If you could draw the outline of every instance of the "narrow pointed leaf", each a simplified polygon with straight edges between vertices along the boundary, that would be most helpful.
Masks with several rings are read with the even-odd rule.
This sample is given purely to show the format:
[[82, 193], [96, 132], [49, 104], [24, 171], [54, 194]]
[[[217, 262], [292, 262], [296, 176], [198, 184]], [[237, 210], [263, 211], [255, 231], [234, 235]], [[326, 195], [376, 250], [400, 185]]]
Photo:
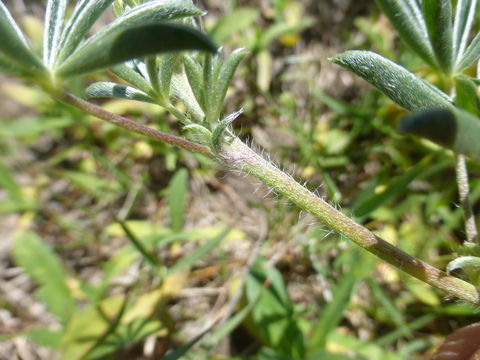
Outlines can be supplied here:
[[213, 52], [217, 49], [207, 36], [192, 28], [183, 25], [172, 23], [156, 23], [158, 24], [130, 27], [104, 32], [86, 43], [75, 52], [58, 70], [58, 75], [67, 77], [89, 72], [115, 65], [128, 60], [165, 52], [188, 50], [201, 50]]
[[473, 80], [473, 79], [467, 76], [462, 75], [456, 77], [455, 82], [456, 103], [459, 107], [472, 114], [478, 117], [479, 113], [479, 99], [477, 93], [477, 84]]
[[395, 102], [404, 108], [410, 111], [417, 111], [435, 108], [446, 108], [453, 107], [448, 96], [435, 87], [418, 77], [401, 66], [375, 53], [368, 51], [355, 50], [348, 51], [336, 56], [331, 61], [351, 71], [376, 87]]
[[217, 79], [216, 78], [215, 99], [215, 105], [216, 113], [214, 117], [218, 118], [220, 115], [228, 88], [232, 80], [234, 74], [241, 61], [246, 57], [247, 53], [244, 49], [237, 49], [226, 59], [222, 66]]
[[163, 55], [160, 61], [160, 81], [162, 94], [165, 99], [169, 99], [171, 87], [172, 78], [177, 64], [178, 54], [174, 53], [168, 54]]
[[201, 108], [205, 110], [205, 103], [204, 99], [205, 97], [205, 93], [203, 83], [203, 76], [202, 69], [199, 63], [192, 57], [186, 54], [183, 58], [183, 62], [185, 70], [186, 75], [190, 86], [197, 101]]
[[28, 73], [32, 74], [44, 72], [45, 69], [39, 58], [31, 51], [23, 34], [8, 11], [3, 2], [0, 2], [0, 32], [1, 36], [0, 47], [0, 53], [1, 53], [23, 67]]
[[441, 69], [448, 73], [451, 72], [454, 60], [453, 57], [452, 27], [452, 5], [451, 0], [423, 0], [423, 12], [431, 44], [438, 63]]
[[458, 258], [457, 258], [452, 261], [448, 263], [448, 264], [446, 269], [448, 274], [456, 270], [461, 269], [474, 267], [475, 268], [480, 268], [480, 257], [470, 256], [463, 256]]
[[480, 119], [462, 110], [453, 108], [449, 109], [445, 109], [432, 110], [426, 111], [403, 118], [400, 124], [400, 131], [424, 137], [440, 145], [453, 150], [457, 153], [466, 155], [475, 160], [480, 160]]
[[63, 29], [67, 0], [48, 0], [46, 9], [45, 24], [43, 42], [43, 61], [46, 66], [50, 68], [55, 63], [57, 54], [59, 47], [60, 37]]
[[477, 0], [458, 0], [457, 3], [454, 22], [453, 33], [454, 48], [455, 50], [457, 64], [462, 58], [464, 53], [471, 28], [475, 15], [476, 8], [477, 4]]
[[151, 90], [151, 86], [141, 75], [130, 66], [126, 64], [120, 64], [111, 68], [110, 71], [120, 78], [126, 81], [131, 84], [135, 87], [147, 93]]
[[480, 33], [478, 33], [472, 41], [465, 52], [462, 58], [458, 63], [456, 67], [456, 71], [461, 72], [468, 68], [480, 59]]
[[93, 25], [104, 12], [113, 2], [115, 0], [104, 0], [100, 1], [82, 0], [76, 6], [66, 25], [62, 34], [62, 39], [58, 61], [60, 63], [68, 57], [77, 47], [90, 30]]
[[422, 15], [421, 8], [415, 0], [376, 0], [379, 7], [386, 15], [399, 33], [402, 39], [420, 56], [428, 63], [432, 66], [436, 67], [436, 63], [433, 51], [429, 41], [426, 25]]
[[98, 82], [89, 86], [86, 91], [86, 97], [91, 99], [92, 98], [118, 98], [141, 101], [143, 102], [156, 103], [152, 98], [145, 93], [135, 88], [123, 85], [110, 82]]
[[223, 138], [223, 135], [228, 126], [234, 122], [243, 112], [243, 109], [240, 110], [231, 114], [217, 124], [215, 128], [212, 133], [212, 137], [211, 139], [212, 143], [212, 147], [215, 152], [220, 152]]

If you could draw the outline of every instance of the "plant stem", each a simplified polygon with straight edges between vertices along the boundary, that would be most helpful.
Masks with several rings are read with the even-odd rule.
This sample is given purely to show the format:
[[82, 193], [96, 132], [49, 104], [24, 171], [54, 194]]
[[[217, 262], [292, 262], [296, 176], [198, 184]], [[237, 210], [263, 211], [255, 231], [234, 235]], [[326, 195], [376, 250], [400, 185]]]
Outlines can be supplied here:
[[298, 183], [291, 177], [260, 156], [235, 137], [225, 143], [220, 154], [224, 163], [233, 168], [253, 175], [301, 208], [308, 211], [334, 231], [348, 238], [360, 246], [392, 265], [418, 279], [459, 298], [474, 304], [480, 304], [480, 297], [476, 287], [458, 278], [450, 276], [444, 272], [402, 251], [374, 234], [364, 227], [358, 224]]
[[470, 190], [468, 172], [466, 165], [465, 156], [459, 153], [456, 158], [456, 176], [459, 195], [460, 203], [462, 208], [463, 208], [465, 220], [466, 242], [473, 243], [478, 242], [478, 231], [476, 226], [475, 217], [471, 203], [469, 197]]
[[109, 112], [94, 104], [77, 97], [75, 95], [65, 92], [57, 97], [58, 100], [69, 105], [80, 109], [91, 115], [123, 128], [162, 142], [193, 152], [200, 153], [206, 155], [212, 156], [211, 150], [206, 146], [192, 142], [180, 137], [171, 134], [165, 133], [155, 129], [136, 122], [128, 118]]

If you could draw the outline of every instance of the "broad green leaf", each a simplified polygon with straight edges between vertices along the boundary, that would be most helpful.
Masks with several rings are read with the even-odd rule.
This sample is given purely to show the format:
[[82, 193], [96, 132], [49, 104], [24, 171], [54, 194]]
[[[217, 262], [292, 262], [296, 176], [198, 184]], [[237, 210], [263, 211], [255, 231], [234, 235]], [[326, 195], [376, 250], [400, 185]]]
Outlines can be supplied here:
[[0, 53], [9, 58], [30, 74], [39, 74], [45, 72], [45, 68], [38, 57], [31, 51], [23, 34], [15, 22], [8, 10], [2, 2], [0, 2], [0, 32], [1, 36], [0, 47]]
[[386, 15], [399, 33], [402, 39], [420, 56], [429, 64], [434, 67], [436, 67], [435, 57], [429, 41], [426, 25], [422, 15], [421, 8], [415, 0], [376, 0], [379, 7]]
[[461, 72], [468, 68], [480, 59], [480, 33], [478, 33], [472, 41], [466, 50], [463, 56], [456, 66], [456, 71]]
[[98, 82], [90, 85], [86, 90], [85, 96], [90, 99], [93, 98], [119, 98], [139, 101], [151, 103], [156, 104], [156, 101], [149, 96], [145, 93], [135, 88], [124, 85], [114, 83], [110, 82]]
[[459, 109], [444, 109], [430, 110], [411, 115], [403, 118], [400, 124], [400, 131], [411, 134], [422, 136], [438, 144], [453, 150], [457, 153], [464, 154], [476, 160], [480, 160], [480, 119], [466, 112]]
[[358, 279], [357, 274], [353, 271], [348, 271], [342, 276], [340, 281], [335, 288], [333, 292], [333, 301], [328, 304], [322, 311], [319, 321], [315, 324], [309, 344], [309, 348], [312, 350], [319, 350], [325, 348], [327, 337], [338, 325], [343, 316], [344, 311], [349, 304], [353, 289]]
[[448, 96], [432, 85], [412, 73], [401, 66], [373, 52], [360, 50], [347, 51], [334, 57], [332, 61], [337, 64], [346, 68], [376, 87], [395, 102], [404, 108], [410, 111], [417, 111], [435, 108], [454, 108]]
[[456, 56], [456, 63], [458, 64], [463, 57], [466, 46], [471, 28], [475, 15], [477, 3], [477, 0], [458, 0], [456, 8], [455, 15], [453, 30], [453, 43]]
[[168, 205], [170, 218], [170, 226], [174, 232], [179, 232], [183, 229], [184, 217], [186, 209], [188, 190], [188, 173], [186, 169], [179, 169], [175, 174], [171, 180], [167, 192]]
[[29, 331], [26, 335], [29, 339], [39, 345], [44, 347], [53, 348], [57, 349], [60, 346], [61, 340], [64, 334], [62, 330], [55, 330], [40, 329], [34, 330]]
[[461, 75], [455, 78], [455, 102], [459, 107], [468, 112], [476, 116], [480, 115], [479, 114], [479, 100], [477, 92], [477, 86], [471, 77]]
[[214, 108], [216, 111], [213, 118], [217, 120], [220, 116], [227, 91], [231, 83], [234, 74], [241, 61], [246, 57], [247, 53], [244, 49], [237, 49], [228, 56], [225, 60], [222, 65], [218, 76], [215, 82], [215, 99]]
[[74, 312], [76, 305], [74, 300], [67, 285], [67, 279], [64, 269], [55, 253], [34, 233], [30, 232], [22, 232], [16, 236], [13, 248], [13, 255], [15, 262], [25, 270], [40, 286], [37, 292], [38, 296], [44, 301], [50, 311], [61, 319], [65, 324], [70, 318]]
[[167, 0], [165, 1], [151, 1], [143, 4], [126, 13], [107, 26], [76, 49], [74, 53], [58, 68], [58, 75], [66, 77], [88, 72], [111, 66], [135, 58], [139, 58], [163, 52], [177, 51], [190, 49], [195, 50], [205, 50], [215, 52], [216, 48], [207, 36], [194, 29], [180, 24], [165, 22], [169, 20], [178, 19], [184, 17], [201, 15], [200, 11], [193, 5], [183, 1], [175, 0]]
[[45, 24], [43, 40], [43, 63], [49, 68], [51, 69], [56, 60], [56, 58], [59, 48], [60, 37], [63, 29], [67, 0], [48, 0], [47, 2], [45, 20]]
[[90, 30], [93, 25], [98, 19], [113, 2], [115, 0], [90, 1], [92, 0], [82, 0], [77, 2], [77, 4], [73, 12], [65, 26], [62, 35], [60, 50], [57, 63], [63, 62], [77, 47]]
[[251, 8], [240, 8], [235, 10], [229, 14], [221, 18], [209, 32], [213, 40], [217, 43], [223, 43], [231, 37], [232, 35], [241, 33], [244, 30], [251, 26], [259, 16], [261, 12], [257, 9]]
[[451, 72], [454, 61], [453, 45], [452, 38], [452, 5], [451, 0], [423, 0], [423, 12], [430, 40], [430, 42], [440, 68], [447, 73]]
[[139, 72], [138, 72], [128, 64], [120, 64], [111, 68], [110, 71], [120, 78], [124, 80], [146, 93], [151, 92], [151, 87], [149, 83], [141, 76]]

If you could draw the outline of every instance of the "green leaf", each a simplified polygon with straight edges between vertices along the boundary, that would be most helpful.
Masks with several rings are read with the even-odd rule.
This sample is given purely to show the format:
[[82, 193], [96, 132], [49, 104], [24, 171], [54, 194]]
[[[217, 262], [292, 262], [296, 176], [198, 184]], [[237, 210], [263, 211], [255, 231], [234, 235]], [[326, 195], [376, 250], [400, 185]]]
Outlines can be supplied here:
[[179, 232], [182, 230], [184, 221], [184, 216], [186, 208], [188, 191], [188, 173], [186, 169], [179, 169], [175, 174], [171, 180], [168, 187], [168, 193], [167, 193], [171, 227], [174, 232]]
[[215, 152], [220, 152], [222, 143], [223, 135], [228, 126], [232, 123], [237, 119], [239, 115], [243, 113], [242, 109], [238, 111], [231, 114], [217, 124], [212, 133], [211, 139], [212, 147]]
[[53, 64], [55, 63], [64, 22], [67, 0], [48, 0], [47, 2], [45, 20], [45, 25], [43, 39], [43, 62], [48, 68], [52, 68]]
[[40, 329], [34, 330], [29, 331], [26, 335], [30, 340], [41, 346], [57, 349], [60, 345], [63, 334], [64, 336], [63, 330], [55, 330]]
[[183, 58], [183, 62], [187, 78], [192, 91], [198, 104], [205, 110], [205, 95], [203, 78], [203, 74], [201, 66], [194, 57], [189, 55], [185, 54]]
[[476, 116], [480, 115], [479, 114], [479, 99], [477, 93], [477, 86], [473, 79], [467, 76], [462, 75], [455, 78], [455, 101], [458, 106], [464, 110]]
[[454, 108], [448, 96], [437, 88], [407, 70], [403, 67], [375, 53], [368, 51], [355, 50], [348, 51], [336, 56], [331, 61], [351, 71], [364, 79], [372, 85], [376, 87], [395, 102], [404, 108], [410, 111], [417, 111], [435, 108]]
[[221, 232], [220, 234], [209, 240], [202, 246], [197, 249], [187, 256], [184, 257], [171, 267], [170, 267], [165, 275], [167, 277], [172, 275], [189, 267], [206, 256], [206, 255], [210, 254], [219, 246], [221, 242], [226, 236], [230, 230], [228, 229]]
[[1, 163], [0, 164], [0, 188], [4, 189], [8, 192], [9, 196], [12, 200], [16, 202], [23, 203], [23, 197], [22, 193], [21, 188], [17, 183], [11, 172], [8, 167]]
[[480, 33], [478, 33], [472, 41], [465, 52], [463, 56], [456, 66], [456, 71], [461, 72], [468, 68], [480, 59]]
[[457, 65], [462, 58], [465, 50], [469, 35], [475, 15], [477, 3], [477, 0], [458, 0], [457, 3], [454, 22], [453, 31], [453, 43], [456, 56]]
[[172, 54], [166, 54], [161, 57], [160, 62], [160, 81], [162, 94], [165, 99], [168, 100], [170, 96], [171, 85], [174, 72], [177, 64], [178, 54], [174, 53]]
[[218, 76], [215, 80], [215, 98], [214, 109], [217, 109], [212, 119], [216, 119], [220, 117], [221, 112], [227, 91], [231, 83], [234, 74], [241, 61], [246, 57], [247, 53], [244, 49], [238, 49], [233, 52], [228, 57], [221, 66], [220, 71]]
[[187, 50], [203, 50], [215, 52], [216, 48], [209, 38], [195, 29], [179, 24], [165, 22], [169, 20], [179, 19], [183, 17], [201, 15], [200, 11], [195, 7], [187, 2], [175, 0], [167, 1], [152, 1], [143, 4], [126, 13], [110, 24], [106, 26], [98, 33], [89, 39], [79, 47], [75, 51], [58, 69], [58, 75], [68, 77], [108, 67], [131, 59], [144, 57], [163, 52]]
[[340, 282], [335, 288], [333, 294], [333, 301], [328, 304], [322, 312], [319, 320], [313, 329], [312, 336], [310, 340], [309, 347], [312, 350], [319, 350], [325, 348], [327, 337], [338, 325], [343, 316], [344, 311], [349, 304], [351, 295], [358, 278], [356, 273], [353, 271], [347, 271], [341, 278]]
[[233, 11], [227, 15], [222, 17], [215, 25], [211, 30], [210, 34], [213, 40], [217, 43], [223, 43], [230, 38], [233, 34], [238, 34], [252, 25], [260, 15], [260, 11], [258, 9], [250, 8], [240, 8]]
[[110, 71], [120, 78], [124, 80], [146, 93], [150, 92], [152, 90], [150, 85], [140, 74], [140, 73], [135, 70], [128, 62], [124, 64], [120, 64], [115, 66], [110, 69]]
[[480, 257], [470, 256], [463, 256], [458, 258], [457, 258], [450, 262], [448, 264], [446, 269], [447, 273], [450, 273], [454, 271], [459, 269], [472, 268], [480, 268]]
[[453, 150], [457, 153], [464, 154], [476, 160], [480, 160], [480, 119], [466, 112], [459, 109], [439, 109], [437, 110], [431, 110], [422, 112], [403, 118], [400, 124], [400, 131], [411, 134], [422, 136], [438, 144]]
[[1, 36], [0, 47], [0, 53], [22, 67], [28, 74], [41, 74], [46, 72], [45, 68], [38, 57], [31, 51], [23, 34], [15, 22], [8, 10], [2, 2], [0, 2], [0, 32]]
[[422, 15], [421, 8], [415, 0], [376, 0], [379, 7], [389, 19], [399, 33], [402, 39], [420, 56], [429, 64], [434, 67], [436, 67], [435, 57], [429, 41], [426, 25]]
[[139, 90], [132, 87], [127, 86], [110, 82], [98, 82], [90, 85], [86, 90], [85, 96], [90, 99], [93, 98], [119, 98], [140, 101], [145, 102], [152, 103], [156, 104], [156, 101], [142, 91]]
[[75, 50], [97, 20], [113, 2], [115, 0], [90, 1], [92, 0], [80, 0], [77, 4], [73, 12], [65, 26], [62, 35], [60, 50], [57, 63], [61, 63]]
[[30, 232], [22, 232], [16, 236], [13, 248], [13, 256], [16, 263], [20, 266], [41, 286], [37, 292], [38, 296], [43, 300], [51, 312], [59, 317], [65, 324], [70, 318], [76, 309], [76, 305], [74, 300], [67, 285], [67, 279], [64, 269], [55, 253], [34, 233]]
[[452, 5], [451, 0], [423, 0], [423, 11], [431, 45], [435, 54], [438, 63], [441, 69], [447, 73], [451, 72], [454, 61], [453, 45], [452, 38]]
[[14, 76], [21, 77], [25, 75], [28, 75], [28, 71], [27, 73], [17, 64], [12, 60], [0, 53], [0, 72], [2, 72], [8, 75]]

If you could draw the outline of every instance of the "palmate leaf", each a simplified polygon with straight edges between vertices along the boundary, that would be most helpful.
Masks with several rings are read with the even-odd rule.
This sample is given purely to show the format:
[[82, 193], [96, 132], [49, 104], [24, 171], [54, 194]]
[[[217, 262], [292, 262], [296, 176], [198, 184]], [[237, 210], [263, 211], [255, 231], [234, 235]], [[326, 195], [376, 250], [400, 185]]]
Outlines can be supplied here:
[[430, 43], [425, 22], [423, 18], [421, 8], [416, 0], [376, 0], [379, 7], [392, 23], [404, 41], [420, 56], [429, 64], [434, 67], [438, 67], [437, 66], [433, 50]]
[[44, 33], [43, 38], [43, 62], [49, 69], [55, 63], [62, 31], [64, 22], [67, 0], [48, 0], [46, 9]]
[[463, 57], [469, 35], [475, 15], [475, 11], [477, 6], [477, 0], [458, 0], [456, 9], [454, 22], [453, 33], [454, 48], [456, 56], [456, 62], [459, 63]]
[[61, 62], [67, 58], [77, 47], [90, 30], [93, 25], [104, 12], [113, 2], [115, 0], [105, 0], [99, 1], [83, 0], [78, 2], [62, 33], [62, 39], [60, 47], [60, 51], [58, 57], [58, 62]]
[[98, 33], [76, 49], [74, 53], [62, 63], [56, 71], [59, 76], [68, 77], [112, 66], [125, 61], [162, 52], [186, 50], [188, 49], [197, 50], [217, 51], [215, 45], [203, 34], [186, 26], [165, 21], [190, 16], [201, 15], [201, 11], [187, 2], [178, 0], [168, 0], [166, 1], [151, 1], [136, 7], [105, 27]]
[[441, 69], [448, 73], [451, 72], [454, 61], [454, 57], [452, 39], [452, 5], [451, 0], [423, 0], [423, 12], [431, 44], [438, 63]]
[[30, 74], [37, 74], [45, 72], [45, 68], [38, 57], [31, 51], [23, 34], [13, 19], [5, 5], [0, 0], [0, 32], [1, 36], [0, 45], [0, 54], [14, 62], [18, 67], [22, 67], [24, 71]]
[[86, 97], [90, 99], [93, 98], [118, 98], [125, 99], [134, 100], [156, 104], [156, 101], [142, 91], [132, 87], [110, 82], [98, 82], [90, 85], [86, 90]]
[[399, 65], [377, 54], [367, 51], [348, 51], [333, 58], [334, 62], [346, 68], [376, 87], [395, 102], [407, 110], [419, 113], [403, 119], [400, 127], [400, 131], [421, 136], [448, 148], [476, 159], [480, 159], [480, 119], [466, 112], [456, 108], [451, 102], [448, 96], [436, 88]]

